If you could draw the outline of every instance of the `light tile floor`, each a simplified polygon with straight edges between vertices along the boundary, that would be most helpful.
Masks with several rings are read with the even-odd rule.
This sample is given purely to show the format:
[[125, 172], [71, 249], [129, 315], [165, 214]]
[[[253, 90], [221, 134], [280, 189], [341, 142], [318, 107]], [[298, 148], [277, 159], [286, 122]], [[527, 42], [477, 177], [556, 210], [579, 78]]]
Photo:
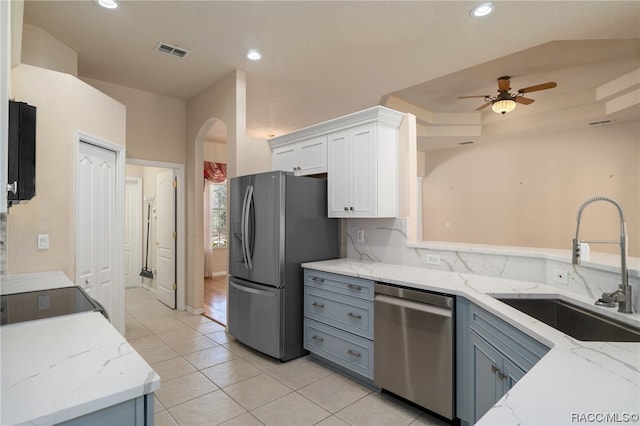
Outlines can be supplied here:
[[128, 341], [161, 376], [161, 387], [155, 396], [155, 422], [156, 426], [173, 425], [187, 426], [206, 425], [323, 425], [444, 425], [445, 423], [388, 395], [375, 392], [341, 375], [306, 357], [283, 363], [252, 350], [226, 334], [223, 327], [203, 316], [172, 310], [156, 300], [153, 294], [144, 289], [127, 289], [126, 294], [126, 336]]

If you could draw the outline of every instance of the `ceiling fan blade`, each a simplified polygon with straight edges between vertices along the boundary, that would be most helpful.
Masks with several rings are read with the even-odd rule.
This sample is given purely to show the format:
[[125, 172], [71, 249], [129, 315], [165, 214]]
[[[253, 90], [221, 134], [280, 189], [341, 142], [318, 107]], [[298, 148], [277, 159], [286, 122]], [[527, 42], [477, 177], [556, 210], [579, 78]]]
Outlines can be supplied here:
[[514, 99], [517, 103], [525, 104], [523, 105], [528, 105], [534, 102], [536, 100], [519, 96]]
[[549, 89], [557, 87], [557, 83], [555, 82], [548, 82], [541, 84], [532, 86], [524, 88], [518, 90], [518, 93], [527, 93], [536, 91]]
[[458, 97], [458, 99], [475, 98], [486, 98], [491, 97], [488, 95], [476, 95], [472, 96], [464, 96]]
[[475, 111], [479, 111], [487, 107], [493, 103], [491, 102], [486, 102], [486, 103], [479, 107], [475, 109]]
[[497, 81], [498, 81], [498, 87], [500, 91], [508, 91], [510, 88], [510, 77], [506, 76], [502, 77], [499, 77]]

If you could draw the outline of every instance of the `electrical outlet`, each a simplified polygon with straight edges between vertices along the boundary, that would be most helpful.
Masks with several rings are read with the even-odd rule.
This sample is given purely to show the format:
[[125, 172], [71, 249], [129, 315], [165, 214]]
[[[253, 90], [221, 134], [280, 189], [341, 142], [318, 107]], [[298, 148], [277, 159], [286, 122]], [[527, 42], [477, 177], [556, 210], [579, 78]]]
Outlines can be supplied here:
[[423, 263], [433, 265], [440, 265], [440, 255], [434, 254], [429, 254], [427, 253], [423, 255]]
[[364, 230], [357, 230], [357, 239], [358, 243], [364, 243], [365, 241], [365, 234]]
[[557, 283], [564, 284], [568, 284], [568, 271], [564, 269], [555, 269], [553, 275], [554, 281]]

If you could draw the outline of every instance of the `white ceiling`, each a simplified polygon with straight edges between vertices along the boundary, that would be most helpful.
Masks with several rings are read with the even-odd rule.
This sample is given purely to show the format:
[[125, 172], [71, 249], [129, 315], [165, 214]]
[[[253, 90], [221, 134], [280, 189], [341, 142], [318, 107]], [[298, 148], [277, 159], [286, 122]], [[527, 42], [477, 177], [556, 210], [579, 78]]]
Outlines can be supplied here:
[[[500, 126], [499, 119], [521, 120], [528, 115], [548, 112], [549, 108], [566, 109], [570, 97], [583, 104], [596, 102], [591, 99], [596, 87], [640, 67], [640, 1], [497, 1], [495, 13], [482, 19], [470, 17], [469, 12], [479, 2], [457, 1], [257, 1], [122, 1], [118, 10], [104, 10], [91, 1], [25, 1], [24, 22], [40, 27], [78, 52], [78, 75], [186, 100], [235, 69], [247, 72], [247, 131], [250, 136], [265, 138], [270, 134], [280, 134], [381, 103], [390, 94], [429, 112], [462, 114], [473, 111], [483, 99], [458, 100], [456, 96], [495, 94], [497, 76], [511, 75], [513, 89], [549, 81], [558, 81], [558, 88], [529, 95], [537, 101], [529, 106], [519, 105], [509, 118], [499, 116], [488, 109], [476, 115], [483, 126]], [[155, 45], [161, 41], [192, 51], [184, 60], [154, 52]], [[252, 63], [243, 56], [250, 47], [263, 52], [264, 60]], [[438, 138], [448, 144], [460, 137]], [[422, 145], [436, 140], [422, 135]], [[637, 118], [636, 110], [620, 119]]]

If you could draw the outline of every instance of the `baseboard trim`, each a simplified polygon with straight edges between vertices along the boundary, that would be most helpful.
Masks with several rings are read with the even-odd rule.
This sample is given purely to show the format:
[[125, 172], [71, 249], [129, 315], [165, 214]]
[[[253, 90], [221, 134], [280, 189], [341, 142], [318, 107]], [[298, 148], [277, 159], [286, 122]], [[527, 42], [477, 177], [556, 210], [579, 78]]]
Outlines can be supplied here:
[[186, 311], [194, 315], [200, 315], [204, 313], [204, 308], [201, 308], [195, 309], [189, 306], [186, 306]]

